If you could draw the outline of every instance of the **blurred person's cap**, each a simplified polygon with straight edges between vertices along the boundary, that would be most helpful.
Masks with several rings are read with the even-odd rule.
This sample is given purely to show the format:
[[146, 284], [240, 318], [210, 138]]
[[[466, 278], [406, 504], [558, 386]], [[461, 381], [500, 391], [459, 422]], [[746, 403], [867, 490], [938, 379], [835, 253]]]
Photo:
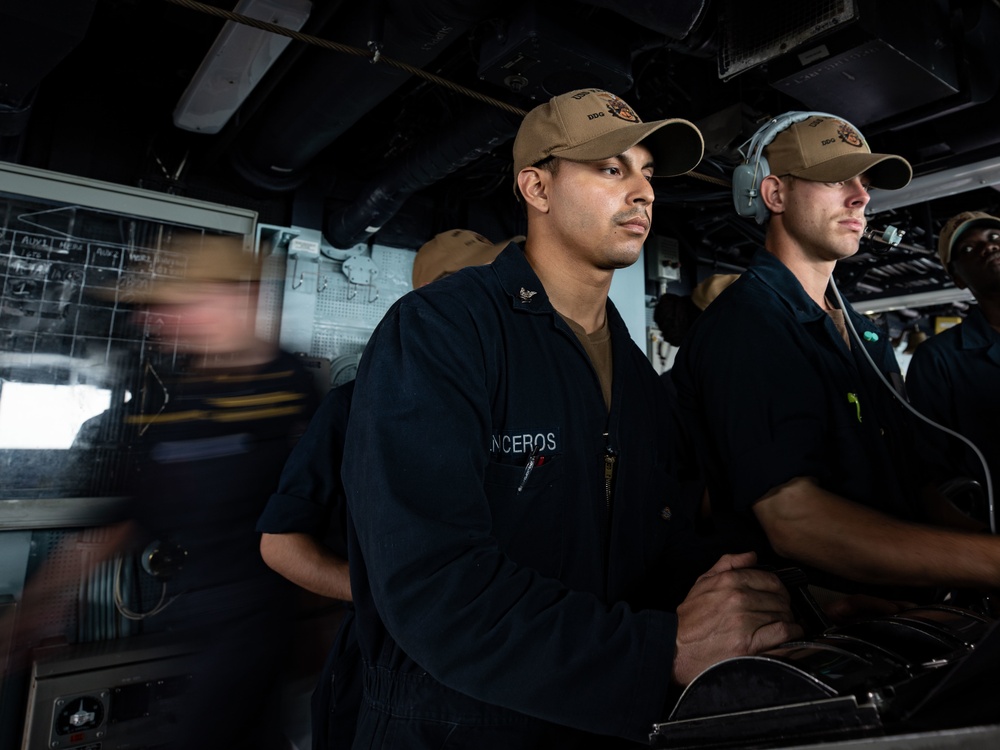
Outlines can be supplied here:
[[995, 227], [1000, 228], [1000, 218], [984, 212], [976, 211], [966, 211], [951, 217], [946, 223], [939, 234], [938, 247], [938, 255], [942, 263], [946, 268], [950, 262], [954, 246], [965, 232], [970, 229], [980, 227]]
[[581, 89], [556, 96], [531, 110], [521, 123], [513, 147], [515, 190], [517, 194], [516, 176], [525, 168], [538, 163], [552, 155], [573, 161], [595, 161], [619, 155], [641, 142], [651, 151], [655, 164], [655, 175], [674, 176], [689, 172], [700, 162], [704, 149], [704, 141], [698, 128], [688, 120], [674, 118], [644, 123], [627, 103], [613, 94], [599, 89]]
[[713, 300], [725, 289], [739, 278], [739, 274], [716, 274], [706, 278], [696, 286], [692, 292], [691, 297], [692, 302], [703, 312]]
[[453, 229], [438, 234], [419, 248], [414, 259], [412, 274], [412, 285], [414, 289], [421, 287], [437, 279], [466, 267], [491, 263], [509, 243], [523, 240], [523, 237], [516, 237], [500, 243], [494, 243], [482, 235], [467, 229]]
[[[244, 249], [243, 237], [233, 236], [203, 235], [194, 233], [176, 236], [157, 251], [157, 270], [150, 276], [136, 277], [139, 282], [117, 291], [118, 296], [125, 301], [139, 304], [176, 303], [187, 301], [194, 285], [204, 283], [225, 283], [254, 282], [260, 279], [260, 262], [255, 254]], [[99, 297], [116, 297], [115, 291], [94, 290]]]
[[779, 177], [786, 175], [819, 182], [839, 182], [849, 180], [866, 172], [873, 187], [884, 189], [898, 189], [908, 184], [912, 176], [912, 168], [906, 160], [896, 155], [873, 153], [862, 135], [848, 123], [832, 117], [814, 116], [795, 123], [781, 131], [764, 150], [770, 173]]

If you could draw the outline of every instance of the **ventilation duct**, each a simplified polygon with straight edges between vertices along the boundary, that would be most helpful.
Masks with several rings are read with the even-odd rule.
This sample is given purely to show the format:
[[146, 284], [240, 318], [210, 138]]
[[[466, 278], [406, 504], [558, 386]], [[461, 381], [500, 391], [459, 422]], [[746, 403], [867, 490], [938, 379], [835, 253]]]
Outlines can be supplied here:
[[[411, 78], [408, 72], [363, 58], [314, 47], [305, 52], [235, 144], [231, 162], [239, 175], [255, 187], [275, 191], [291, 190], [305, 182], [311, 161], [357, 121]], [[497, 1], [485, 3], [474, 0], [387, 0], [383, 3], [345, 3], [343, 14], [336, 15], [321, 36], [364, 50], [375, 41], [384, 55], [417, 68], [424, 68], [452, 42], [500, 5]]]
[[[44, 78], [81, 42], [89, 27], [96, 0], [79, 0], [71, 4], [54, 0], [5, 0], [0, 6], [0, 144], [7, 136], [20, 136], [26, 128], [36, 90]], [[0, 158], [6, 158], [7, 147], [0, 149]]]
[[357, 198], [349, 206], [326, 217], [324, 236], [336, 248], [348, 248], [365, 241], [395, 215], [406, 199], [419, 189], [429, 186], [463, 166], [479, 158], [513, 138], [521, 121], [519, 116], [486, 106], [478, 106], [465, 116], [453, 118], [450, 127], [441, 130], [438, 135], [417, 145], [381, 172], [361, 190]]

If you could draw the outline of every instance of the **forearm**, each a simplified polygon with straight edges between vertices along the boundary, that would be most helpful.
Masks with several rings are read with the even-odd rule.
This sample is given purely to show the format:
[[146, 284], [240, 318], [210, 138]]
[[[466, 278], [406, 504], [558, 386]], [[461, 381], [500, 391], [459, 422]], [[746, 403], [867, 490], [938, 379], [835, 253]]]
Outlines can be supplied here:
[[326, 597], [348, 601], [352, 600], [348, 565], [347, 561], [333, 553], [320, 542], [308, 534], [299, 533], [265, 534], [261, 538], [261, 555], [268, 566], [290, 581], [307, 590]]
[[988, 525], [965, 514], [938, 491], [931, 487], [925, 487], [921, 493], [927, 518], [934, 524], [962, 531], [981, 532], [988, 530]]
[[799, 478], [773, 491], [753, 507], [772, 546], [779, 555], [858, 582], [887, 585], [992, 587], [1000, 585], [1000, 538], [911, 523], [895, 519], [820, 489], [811, 480]]

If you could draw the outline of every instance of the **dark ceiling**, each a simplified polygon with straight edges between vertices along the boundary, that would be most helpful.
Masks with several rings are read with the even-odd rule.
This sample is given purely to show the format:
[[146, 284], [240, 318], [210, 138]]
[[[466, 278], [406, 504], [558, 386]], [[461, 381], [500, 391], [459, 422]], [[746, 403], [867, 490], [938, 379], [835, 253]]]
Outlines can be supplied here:
[[[901, 154], [913, 163], [917, 184], [933, 189], [883, 211], [873, 196], [871, 226], [895, 225], [906, 232], [901, 247], [890, 249], [870, 241], [836, 272], [840, 288], [853, 302], [915, 295], [909, 318], [956, 309], [949, 281], [931, 252], [944, 219], [962, 209], [1000, 210], [987, 168], [1000, 157], [1000, 54], [1000, 9], [996, 2], [913, 0], [782, 0], [778, 2], [605, 0], [513, 4], [479, 0], [314, 0], [300, 39], [294, 39], [218, 132], [192, 131], [174, 125], [174, 110], [226, 21], [209, 10], [234, 10], [236, 0], [213, 0], [200, 7], [191, 0], [5, 0], [0, 11], [0, 160], [254, 209], [263, 223], [318, 228], [335, 248], [367, 241], [414, 248], [438, 231], [466, 226], [498, 239], [522, 232], [523, 219], [511, 193], [511, 142], [522, 111], [560, 91], [594, 85], [618, 92], [647, 120], [676, 115], [697, 122], [706, 136], [706, 157], [694, 175], [656, 181], [655, 235], [677, 240], [684, 273], [680, 289], [712, 271], [740, 269], [761, 242], [761, 227], [734, 214], [728, 183], [741, 146], [767, 118], [791, 109], [835, 112], [863, 130], [874, 150]], [[379, 49], [379, 62], [313, 40], [333, 41], [361, 51]], [[273, 6], [296, 5], [295, 0], [263, 0]]]

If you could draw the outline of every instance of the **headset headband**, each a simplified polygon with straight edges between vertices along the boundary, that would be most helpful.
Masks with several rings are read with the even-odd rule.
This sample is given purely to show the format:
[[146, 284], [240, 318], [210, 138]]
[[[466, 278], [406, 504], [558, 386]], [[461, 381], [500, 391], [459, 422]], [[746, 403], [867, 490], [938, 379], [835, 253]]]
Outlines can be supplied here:
[[740, 146], [739, 153], [747, 160], [734, 170], [732, 183], [734, 206], [738, 215], [745, 217], [754, 217], [759, 225], [767, 219], [769, 212], [759, 195], [759, 190], [764, 178], [770, 174], [770, 168], [763, 154], [764, 149], [774, 140], [779, 133], [797, 123], [813, 117], [823, 117], [830, 118], [843, 122], [860, 134], [858, 129], [838, 115], [816, 111], [791, 111], [771, 119], [757, 130], [751, 138]]

